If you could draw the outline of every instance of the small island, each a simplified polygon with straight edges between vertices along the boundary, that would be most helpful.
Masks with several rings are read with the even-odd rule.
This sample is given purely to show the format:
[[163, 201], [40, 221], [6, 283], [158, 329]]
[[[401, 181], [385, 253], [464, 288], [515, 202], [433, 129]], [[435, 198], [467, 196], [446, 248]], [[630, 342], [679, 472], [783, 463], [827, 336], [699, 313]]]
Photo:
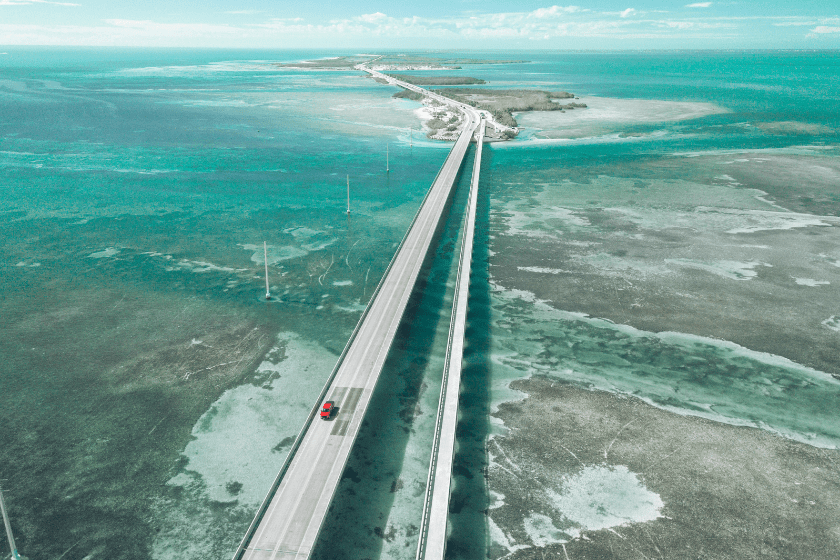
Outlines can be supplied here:
[[[441, 96], [489, 113], [485, 139], [490, 142], [512, 140], [520, 132], [514, 113], [529, 111], [564, 111], [587, 108], [586, 104], [577, 102], [559, 103], [560, 100], [579, 99], [568, 91], [550, 91], [534, 89], [499, 89], [452, 86], [474, 86], [488, 84], [484, 79], [468, 76], [422, 75], [398, 73], [393, 72], [461, 69], [463, 64], [476, 65], [527, 63], [522, 60], [490, 60], [466, 58], [438, 58], [407, 53], [385, 55], [365, 54], [324, 58], [276, 65], [281, 68], [315, 70], [363, 70], [369, 73], [366, 77], [384, 85], [397, 85], [401, 89], [393, 94], [394, 98], [414, 100], [425, 105], [420, 113], [428, 139], [456, 141], [464, 122], [464, 114], [456, 105], [440, 101]], [[425, 89], [419, 91], [407, 88], [412, 86]]]
[[[507, 90], [495, 89], [463, 88], [439, 88], [432, 90], [436, 93], [479, 109], [489, 111], [497, 122], [506, 126], [514, 128], [518, 126], [513, 114], [514, 112], [535, 111], [562, 111], [586, 108], [586, 104], [573, 102], [564, 104], [558, 103], [555, 99], [576, 99], [575, 95], [566, 91], [552, 92], [540, 90], [514, 89]], [[407, 90], [394, 93], [394, 97], [407, 98], [415, 100], [422, 99], [423, 95]]]
[[486, 84], [487, 82], [481, 79], [464, 76], [421, 76], [401, 74], [395, 74], [391, 73], [387, 75], [396, 79], [418, 86], [429, 86], [433, 85], [442, 86], [469, 85], [475, 85]]
[[530, 62], [525, 60], [500, 60], [461, 58], [436, 58], [422, 55], [410, 54], [392, 54], [388, 55], [366, 54], [333, 57], [289, 63], [276, 64], [277, 67], [286, 68], [321, 70], [349, 70], [360, 64], [364, 64], [377, 71], [445, 70], [460, 69], [464, 64], [475, 65], [524, 63]]
[[294, 69], [317, 70], [345, 70], [353, 70], [357, 65], [367, 63], [374, 59], [375, 55], [360, 55], [358, 56], [351, 56], [331, 57], [320, 59], [308, 60], [290, 63], [279, 63], [273, 65], [279, 68]]

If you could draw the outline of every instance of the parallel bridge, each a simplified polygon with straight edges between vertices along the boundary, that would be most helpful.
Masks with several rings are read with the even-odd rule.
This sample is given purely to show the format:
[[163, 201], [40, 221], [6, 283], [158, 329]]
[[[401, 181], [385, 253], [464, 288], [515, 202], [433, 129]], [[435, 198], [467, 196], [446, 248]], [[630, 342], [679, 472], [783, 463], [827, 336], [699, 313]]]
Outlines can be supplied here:
[[420, 528], [420, 535], [416, 557], [417, 560], [443, 560], [447, 538], [449, 506], [460, 390], [460, 385], [464, 348], [478, 192], [478, 188], [485, 124], [482, 119], [478, 132], [476, 153], [463, 229], [459, 263], [441, 391], [425, 498]]

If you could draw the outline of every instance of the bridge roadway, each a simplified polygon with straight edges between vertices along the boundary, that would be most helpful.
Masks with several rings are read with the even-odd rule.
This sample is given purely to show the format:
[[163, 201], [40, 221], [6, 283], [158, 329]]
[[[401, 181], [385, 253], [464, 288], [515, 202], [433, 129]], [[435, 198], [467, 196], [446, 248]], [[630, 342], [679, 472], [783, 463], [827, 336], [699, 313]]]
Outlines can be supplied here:
[[[290, 451], [289, 456], [234, 556], [234, 560], [306, 560], [314, 546], [360, 427], [375, 386], [420, 271], [447, 207], [455, 180], [479, 120], [478, 114], [472, 107], [464, 106], [465, 124], [463, 131], [453, 147], [391, 262], [304, 426]], [[332, 422], [314, 419], [323, 400], [334, 400], [338, 411]]]
[[477, 145], [467, 207], [465, 214], [459, 263], [440, 399], [421, 523], [416, 560], [443, 560], [446, 547], [452, 470], [454, 455], [467, 315], [479, 179], [485, 124], [482, 119], [476, 139]]
[[477, 118], [483, 118], [490, 122], [496, 127], [509, 128], [494, 122], [491, 114], [487, 111], [475, 109], [471, 106], [440, 95], [432, 91], [398, 79], [367, 67], [364, 64], [355, 66], [358, 69], [367, 72], [376, 78], [386, 81], [390, 84], [398, 86], [418, 93], [459, 110], [469, 117]]
[[365, 65], [370, 63], [358, 65], [354, 68], [367, 72], [376, 78], [386, 81], [390, 84], [398, 86], [421, 94], [427, 97], [457, 109], [466, 114], [476, 114], [480, 118], [485, 119], [487, 124], [492, 125], [496, 131], [516, 130], [512, 128], [497, 122], [493, 116], [489, 111], [476, 109], [470, 105], [462, 103], [407, 82], [398, 79], [391, 76], [372, 69]]

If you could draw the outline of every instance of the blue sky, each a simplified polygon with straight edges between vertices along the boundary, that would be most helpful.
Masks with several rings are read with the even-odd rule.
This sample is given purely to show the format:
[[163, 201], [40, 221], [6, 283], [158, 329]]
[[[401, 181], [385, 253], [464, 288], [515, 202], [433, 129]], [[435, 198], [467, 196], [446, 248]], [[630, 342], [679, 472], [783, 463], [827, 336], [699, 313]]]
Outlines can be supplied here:
[[392, 1], [352, 0], [334, 3], [303, 0], [241, 0], [235, 2], [215, 0], [0, 0], [0, 45], [178, 46], [189, 47], [406, 49], [411, 48], [538, 49], [811, 48], [840, 48], [840, 3], [833, 1], [801, 0], [797, 2], [785, 0], [707, 2], [651, 0], [604, 1], [557, 5], [541, 1], [461, 0]]

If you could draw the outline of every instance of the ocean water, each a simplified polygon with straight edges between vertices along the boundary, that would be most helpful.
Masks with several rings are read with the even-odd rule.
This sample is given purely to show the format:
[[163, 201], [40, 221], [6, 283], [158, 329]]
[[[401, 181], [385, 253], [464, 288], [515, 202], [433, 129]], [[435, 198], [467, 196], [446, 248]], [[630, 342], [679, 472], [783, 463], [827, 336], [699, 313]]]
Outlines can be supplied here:
[[[0, 393], [3, 423], [0, 465], [20, 549], [31, 557], [189, 558], [232, 554], [352, 329], [445, 156], [449, 146], [409, 140], [409, 127], [418, 127], [415, 102], [391, 100], [389, 91], [354, 72], [315, 73], [277, 69], [269, 64], [325, 56], [311, 53], [8, 49], [0, 64], [0, 187], [2, 194]], [[264, 302], [263, 241], [267, 243], [273, 301]], [[349, 175], [351, 214], [346, 213]]]
[[[354, 52], [34, 49], [8, 47], [0, 58], [0, 358], [0, 470], [20, 550], [32, 558], [188, 558], [231, 555], [450, 146], [419, 138], [416, 102], [391, 99], [392, 90], [355, 73], [279, 69], [271, 64]], [[467, 66], [457, 72], [486, 79], [489, 87], [571, 90], [588, 104], [583, 111], [520, 114], [521, 138], [484, 150], [479, 223], [453, 505], [450, 557], [483, 558], [489, 543], [486, 438], [505, 432], [490, 415], [498, 402], [521, 397], [506, 387], [514, 379], [541, 373], [602, 390], [631, 394], [674, 412], [765, 429], [808, 444], [837, 448], [840, 432], [827, 403], [836, 402], [840, 264], [840, 159], [840, 56], [836, 52], [526, 53], [512, 55], [528, 64]], [[379, 408], [401, 410], [397, 418], [370, 413], [334, 506], [337, 512], [367, 512], [346, 526], [335, 519], [323, 530], [322, 548], [351, 535], [341, 550], [347, 558], [412, 557], [436, 398], [457, 219], [447, 228], [426, 288], [417, 294], [375, 398]], [[559, 521], [528, 516], [535, 544], [551, 542]], [[262, 241], [267, 243], [273, 301], [264, 302]], [[563, 507], [573, 503], [574, 489], [557, 488]], [[470, 57], [504, 58], [506, 53], [469, 53]], [[351, 184], [351, 214], [346, 214], [347, 175]], [[379, 469], [363, 468], [385, 454]]]
[[[840, 195], [840, 92], [835, 77], [840, 59], [836, 53], [649, 53], [643, 54], [570, 54], [561, 61], [549, 54], [515, 70], [495, 66], [480, 75], [491, 80], [485, 87], [524, 87], [532, 77], [544, 90], [570, 90], [589, 106], [583, 110], [518, 115], [523, 130], [516, 142], [495, 145], [485, 153], [482, 187], [488, 197], [486, 248], [486, 277], [475, 283], [471, 309], [474, 373], [480, 389], [465, 388], [465, 395], [481, 402], [461, 443], [469, 446], [453, 496], [462, 498], [453, 517], [452, 558], [502, 557], [518, 550], [568, 542], [578, 532], [649, 520], [658, 516], [651, 504], [664, 505], [655, 493], [615, 477], [625, 467], [588, 464], [551, 482], [544, 511], [523, 511], [520, 526], [498, 526], [492, 510], [506, 499], [494, 485], [494, 473], [512, 467], [484, 442], [505, 437], [507, 428], [492, 414], [500, 403], [527, 397], [507, 387], [513, 379], [539, 375], [591, 389], [633, 396], [669, 412], [767, 431], [809, 446], [840, 449], [840, 425], [832, 409], [840, 394], [836, 313], [840, 238], [837, 233]], [[590, 518], [580, 503], [570, 510], [571, 496], [579, 495], [603, 506]]]

